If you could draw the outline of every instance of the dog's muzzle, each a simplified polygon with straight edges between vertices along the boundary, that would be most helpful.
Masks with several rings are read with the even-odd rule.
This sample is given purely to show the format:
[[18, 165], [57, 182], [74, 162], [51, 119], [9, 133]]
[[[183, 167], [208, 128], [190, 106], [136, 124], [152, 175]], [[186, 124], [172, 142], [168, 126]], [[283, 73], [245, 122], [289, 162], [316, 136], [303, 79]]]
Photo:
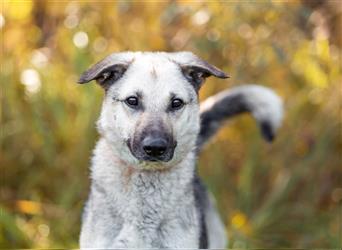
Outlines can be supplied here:
[[166, 140], [162, 138], [158, 138], [148, 137], [142, 141], [142, 147], [147, 156], [158, 159], [159, 158], [163, 158], [166, 153], [168, 146], [168, 144]]
[[131, 152], [138, 160], [154, 162], [166, 162], [170, 161], [173, 157], [176, 144], [171, 138], [170, 136], [164, 136], [148, 135], [143, 138], [134, 140], [134, 139], [130, 142], [127, 143], [129, 148]]

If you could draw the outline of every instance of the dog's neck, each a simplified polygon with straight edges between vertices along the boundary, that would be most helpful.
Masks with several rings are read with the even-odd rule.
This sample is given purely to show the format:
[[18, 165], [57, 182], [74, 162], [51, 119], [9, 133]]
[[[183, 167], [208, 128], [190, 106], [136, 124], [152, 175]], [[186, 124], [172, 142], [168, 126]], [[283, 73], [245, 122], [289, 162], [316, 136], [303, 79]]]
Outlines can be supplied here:
[[[194, 154], [190, 153], [183, 161], [168, 170], [160, 171], [162, 170], [138, 170], [126, 164], [117, 156], [108, 142], [102, 138], [98, 142], [94, 152], [93, 161], [91, 172], [92, 184], [92, 191], [110, 207], [112, 216], [117, 217], [120, 222], [121, 232], [124, 238], [134, 239], [133, 245], [138, 246], [162, 246], [174, 243], [168, 242], [161, 235], [167, 235], [173, 230], [181, 225], [191, 225], [199, 221], [196, 211], [193, 185], [194, 173]], [[190, 235], [197, 235], [193, 231]]]
[[99, 141], [94, 152], [93, 163], [91, 171], [91, 176], [95, 183], [107, 188], [110, 187], [110, 190], [106, 190], [113, 200], [120, 202], [123, 206], [136, 205], [138, 209], [143, 203], [147, 205], [152, 202], [154, 206], [163, 206], [166, 210], [170, 209], [180, 201], [186, 192], [192, 192], [192, 185], [194, 174], [194, 158], [195, 156], [193, 152], [189, 153], [180, 163], [166, 170], [139, 170], [129, 165], [119, 158], [108, 142], [102, 138]]

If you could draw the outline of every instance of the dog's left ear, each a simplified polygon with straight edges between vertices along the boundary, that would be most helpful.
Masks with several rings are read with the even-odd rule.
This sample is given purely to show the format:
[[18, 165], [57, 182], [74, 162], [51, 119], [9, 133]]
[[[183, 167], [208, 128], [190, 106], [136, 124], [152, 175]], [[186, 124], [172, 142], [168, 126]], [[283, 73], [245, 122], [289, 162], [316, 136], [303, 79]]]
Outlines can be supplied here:
[[179, 65], [185, 78], [192, 84], [196, 91], [198, 91], [204, 82], [206, 78], [210, 76], [214, 76], [218, 78], [229, 78], [228, 75], [218, 68], [201, 59], [192, 53], [190, 52], [177, 52], [172, 54], [171, 58]]
[[129, 52], [124, 53], [113, 53], [91, 67], [83, 73], [81, 75], [78, 81], [78, 83], [82, 84], [87, 83], [95, 79], [99, 85], [106, 89], [119, 79], [125, 72], [133, 59], [133, 54]]

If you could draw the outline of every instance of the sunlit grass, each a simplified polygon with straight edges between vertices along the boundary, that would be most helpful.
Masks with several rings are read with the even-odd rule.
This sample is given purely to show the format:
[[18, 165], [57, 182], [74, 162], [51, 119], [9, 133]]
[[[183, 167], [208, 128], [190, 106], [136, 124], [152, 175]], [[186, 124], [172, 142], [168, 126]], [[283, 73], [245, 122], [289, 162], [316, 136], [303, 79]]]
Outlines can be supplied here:
[[93, 84], [77, 85], [78, 75], [90, 65], [111, 52], [126, 50], [164, 50], [169, 51], [190, 50], [228, 72], [231, 77], [228, 81], [209, 79], [200, 92], [201, 100], [228, 87], [248, 83], [258, 83], [272, 88], [282, 96], [285, 102], [286, 113], [284, 123], [274, 143], [270, 144], [263, 141], [252, 118], [246, 115], [233, 120], [217, 135], [200, 156], [199, 170], [209, 188], [216, 195], [218, 207], [226, 224], [230, 247], [239, 248], [336, 248], [341, 246], [341, 202], [342, 198], [341, 139], [341, 46], [338, 42], [338, 21], [342, 14], [332, 4], [322, 5], [327, 16], [304, 2], [263, 2], [257, 3], [219, 2], [163, 2], [150, 4], [134, 2], [112, 2], [4, 1], [0, 16], [1, 42], [1, 131], [0, 248], [77, 248], [82, 208], [88, 192], [88, 170], [92, 149], [98, 136], [95, 127], [103, 95], [102, 90]]

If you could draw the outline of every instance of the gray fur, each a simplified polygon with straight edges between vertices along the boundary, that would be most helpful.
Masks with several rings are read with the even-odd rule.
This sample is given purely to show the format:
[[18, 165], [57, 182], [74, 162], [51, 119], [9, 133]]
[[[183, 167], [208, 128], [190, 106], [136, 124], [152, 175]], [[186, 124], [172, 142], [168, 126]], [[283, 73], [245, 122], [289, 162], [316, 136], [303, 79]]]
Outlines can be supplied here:
[[[213, 201], [197, 174], [196, 165], [197, 150], [217, 131], [223, 120], [244, 111], [250, 112], [259, 121], [270, 121], [267, 129], [271, 129], [273, 133], [279, 124], [279, 115], [271, 112], [279, 112], [279, 107], [274, 109], [267, 107], [273, 104], [275, 94], [250, 86], [217, 96], [204, 102], [200, 114], [197, 93], [205, 78], [211, 75], [221, 78], [227, 77], [223, 72], [189, 52], [171, 53], [158, 52], [152, 53], [129, 52], [112, 54], [86, 71], [81, 77], [79, 83], [85, 83], [95, 79], [106, 91], [100, 117], [97, 124], [100, 138], [94, 150], [91, 166], [91, 184], [89, 197], [84, 209], [80, 239], [80, 248], [225, 248], [226, 242], [225, 229]], [[141, 149], [143, 140], [146, 136], [163, 137], [174, 146], [172, 155], [156, 161], [144, 157], [148, 152]], [[125, 101], [128, 96], [138, 96], [139, 92], [139, 100], [143, 108], [139, 109], [128, 107]], [[176, 110], [169, 110], [170, 96], [180, 98], [184, 101], [184, 106]], [[260, 100], [259, 95], [267, 93], [265, 100]]]

